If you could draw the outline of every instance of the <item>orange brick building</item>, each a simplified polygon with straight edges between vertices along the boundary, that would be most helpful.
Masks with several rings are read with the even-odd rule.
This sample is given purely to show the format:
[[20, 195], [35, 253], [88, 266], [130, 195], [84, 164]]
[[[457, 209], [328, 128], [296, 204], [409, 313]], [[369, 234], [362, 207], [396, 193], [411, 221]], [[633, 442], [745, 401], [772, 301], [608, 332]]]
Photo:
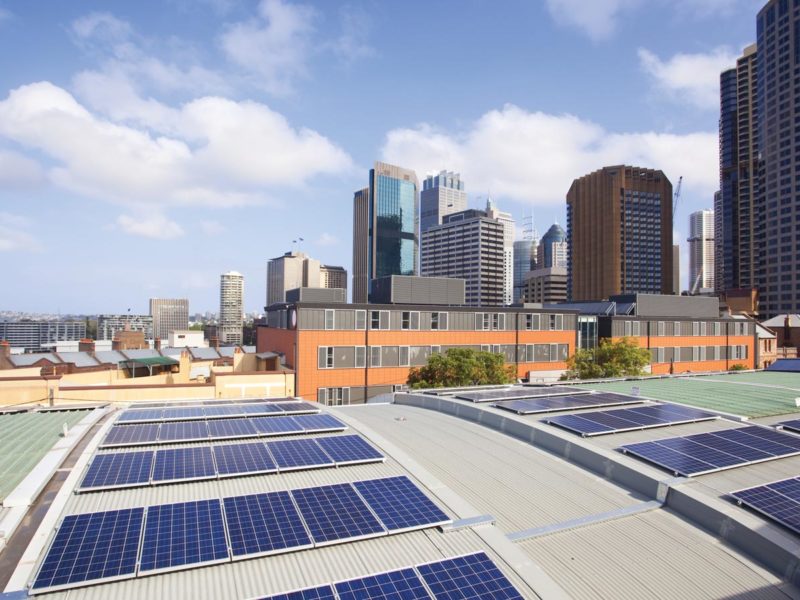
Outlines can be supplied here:
[[574, 353], [577, 339], [577, 315], [576, 311], [493, 307], [485, 309], [449, 306], [297, 303], [270, 306], [268, 310], [266, 327], [259, 327], [257, 335], [257, 352], [280, 352], [286, 365], [296, 371], [296, 396], [329, 404], [360, 403], [373, 396], [389, 392], [406, 383], [411, 367], [424, 365], [430, 355], [456, 346], [501, 353], [507, 362], [515, 366], [518, 377], [541, 377], [556, 378], [566, 367], [567, 358]]

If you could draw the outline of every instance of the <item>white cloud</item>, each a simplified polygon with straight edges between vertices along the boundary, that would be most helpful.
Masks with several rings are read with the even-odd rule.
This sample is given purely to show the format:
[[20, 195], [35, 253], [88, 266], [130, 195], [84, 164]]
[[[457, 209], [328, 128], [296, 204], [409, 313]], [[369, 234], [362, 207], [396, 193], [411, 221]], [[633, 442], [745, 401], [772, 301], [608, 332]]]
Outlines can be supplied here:
[[205, 235], [210, 236], [217, 236], [222, 234], [226, 232], [227, 230], [222, 224], [217, 221], [201, 221], [199, 225], [201, 230]]
[[15, 152], [5, 151], [0, 148], [0, 187], [9, 188], [28, 187], [38, 185], [44, 182], [45, 178], [44, 172], [40, 165], [35, 161]]
[[32, 234], [27, 231], [31, 226], [31, 222], [26, 217], [6, 212], [0, 212], [0, 252], [10, 252], [14, 251], [27, 252], [41, 252], [42, 248], [41, 244]]
[[259, 6], [259, 15], [253, 19], [228, 25], [220, 40], [220, 45], [229, 60], [251, 74], [253, 84], [273, 94], [286, 94], [292, 92], [294, 80], [307, 74], [307, 64], [311, 50], [311, 38], [317, 13], [309, 6], [287, 3], [282, 0], [262, 0]]
[[180, 225], [166, 218], [163, 214], [155, 214], [145, 215], [138, 217], [132, 217], [128, 215], [120, 215], [115, 223], [127, 234], [162, 240], [170, 240], [184, 235], [184, 230]]
[[[339, 174], [352, 168], [351, 159], [345, 152], [319, 133], [309, 129], [292, 127], [283, 116], [256, 102], [237, 102], [215, 97], [204, 97], [179, 107], [156, 106], [172, 117], [173, 135], [157, 135], [146, 129], [105, 119], [92, 113], [66, 91], [48, 82], [40, 82], [15, 89], [0, 104], [0, 136], [40, 152], [57, 164], [47, 174], [54, 184], [79, 194], [125, 205], [236, 207], [266, 201], [271, 189], [281, 186], [296, 187], [321, 174]], [[141, 118], [157, 129], [161, 126], [157, 119], [143, 111]]]
[[127, 40], [133, 36], [133, 30], [129, 23], [119, 19], [106, 12], [93, 12], [75, 20], [71, 24], [70, 31], [79, 43], [99, 41], [106, 43], [119, 43]]
[[371, 26], [371, 22], [367, 13], [362, 8], [346, 5], [340, 9], [341, 32], [338, 38], [332, 42], [331, 46], [335, 54], [347, 67], [358, 60], [375, 56], [375, 49], [365, 42]]
[[314, 243], [319, 246], [334, 246], [340, 244], [340, 239], [333, 235], [326, 232], [323, 232], [320, 236]]
[[703, 109], [719, 110], [719, 82], [720, 72], [736, 65], [737, 55], [725, 47], [719, 47], [707, 53], [686, 54], [679, 53], [666, 60], [662, 60], [649, 50], [640, 47], [638, 54], [641, 68], [652, 78], [656, 88], [668, 95], [671, 99]]
[[551, 15], [558, 23], [578, 28], [595, 41], [607, 39], [614, 33], [617, 26], [617, 21], [621, 12], [639, 4], [640, 0], [570, 0], [547, 0], [547, 6]]
[[382, 159], [413, 168], [419, 173], [436, 172], [444, 168], [459, 171], [466, 176], [468, 189], [477, 193], [490, 189], [493, 195], [509, 198], [522, 203], [542, 205], [563, 205], [567, 191], [575, 178], [602, 167], [622, 163], [662, 169], [674, 184], [683, 174], [685, 191], [697, 196], [711, 197], [718, 185], [718, 145], [716, 132], [700, 132], [681, 135], [652, 132], [612, 133], [596, 124], [571, 115], [554, 115], [538, 112], [529, 112], [513, 105], [507, 105], [500, 110], [489, 111], [462, 131], [451, 133], [426, 124], [411, 128], [393, 130], [388, 133], [382, 151]]

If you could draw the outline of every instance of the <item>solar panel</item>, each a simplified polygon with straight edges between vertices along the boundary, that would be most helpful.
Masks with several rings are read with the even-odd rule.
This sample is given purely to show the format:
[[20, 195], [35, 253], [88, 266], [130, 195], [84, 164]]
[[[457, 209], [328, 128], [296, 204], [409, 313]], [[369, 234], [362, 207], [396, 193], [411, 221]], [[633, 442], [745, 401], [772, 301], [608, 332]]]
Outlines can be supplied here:
[[207, 421], [207, 425], [210, 437], [215, 439], [232, 438], [257, 437], [259, 433], [250, 421], [247, 419], [238, 418], [240, 419], [224, 419]]
[[289, 493], [284, 491], [278, 492], [224, 498], [225, 518], [231, 542], [232, 555], [234, 559], [272, 554], [292, 549], [312, 548], [313, 544]]
[[795, 420], [791, 420], [779, 423], [777, 426], [782, 429], [785, 429], [796, 433], [800, 433], [800, 419]]
[[170, 441], [203, 441], [209, 439], [209, 433], [207, 425], [205, 421], [181, 421], [183, 422], [166, 423], [162, 423], [159, 430], [158, 441], [162, 443]]
[[139, 572], [156, 573], [207, 564], [227, 561], [229, 557], [220, 499], [207, 500], [151, 506], [147, 510], [141, 554]]
[[262, 599], [265, 600], [336, 600], [332, 587], [328, 585], [301, 590], [270, 596]]
[[129, 425], [113, 425], [101, 443], [101, 447], [117, 447], [126, 446], [143, 445], [156, 442], [158, 436], [159, 424], [133, 424]]
[[195, 420], [204, 418], [204, 409], [201, 407], [182, 407], [178, 408], [166, 408], [163, 412], [162, 420]]
[[771, 519], [791, 529], [796, 533], [800, 534], [800, 478], [796, 477], [746, 489], [732, 492], [729, 494], [739, 502], [761, 513]]
[[161, 420], [163, 411], [162, 409], [141, 409], [139, 410], [125, 410], [117, 418], [116, 423], [150, 422], [156, 422]]
[[163, 408], [170, 405], [166, 403], [156, 402], [143, 402], [141, 403], [136, 403], [129, 405], [129, 408], [134, 409], [142, 409]]
[[214, 478], [216, 474], [211, 448], [207, 446], [156, 450], [152, 479], [153, 483], [163, 483], [172, 481], [193, 479], [193, 480]]
[[232, 405], [228, 405], [226, 406], [216, 406], [206, 407], [202, 409], [207, 419], [229, 418], [242, 415], [246, 413], [242, 408]]
[[303, 433], [304, 429], [296, 420], [293, 416], [276, 416], [274, 417], [255, 417], [250, 419], [251, 423], [260, 434], [268, 436], [283, 435], [297, 433]]
[[437, 600], [457, 600], [489, 599], [522, 600], [522, 596], [485, 553], [481, 552], [466, 556], [418, 566], [417, 570]]
[[348, 427], [338, 419], [328, 414], [319, 414], [317, 415], [303, 415], [294, 417], [296, 421], [303, 429], [306, 433], [334, 431], [342, 431]]
[[144, 508], [128, 509], [66, 516], [57, 531], [32, 585], [33, 590], [39, 592], [77, 587], [87, 582], [111, 581], [135, 576], [137, 554], [142, 527]]
[[335, 584], [335, 589], [339, 600], [430, 600], [430, 596], [421, 580], [412, 567], [399, 570], [347, 581]]
[[370, 508], [379, 518], [388, 531], [397, 532], [442, 525], [452, 522], [450, 518], [434, 503], [406, 476], [354, 482], [353, 485], [365, 500]]
[[611, 393], [598, 393], [575, 396], [570, 395], [529, 399], [522, 399], [497, 402], [493, 406], [522, 415], [578, 409], [642, 403], [642, 399], [621, 394]]
[[751, 426], [709, 433], [705, 433], [626, 445], [618, 449], [622, 451], [646, 460], [680, 475], [693, 476], [764, 461], [800, 454], [800, 438], [764, 427]]
[[283, 402], [276, 404], [283, 412], [285, 414], [303, 414], [320, 413], [320, 408], [316, 405], [302, 401], [298, 401], [294, 402]]
[[277, 472], [277, 467], [269, 452], [263, 443], [249, 443], [245, 444], [218, 445], [213, 447], [213, 451], [218, 473], [220, 477], [253, 473]]
[[384, 456], [358, 435], [328, 437], [316, 439], [316, 442], [338, 465], [349, 464], [376, 462], [381, 462], [385, 460]]
[[686, 406], [666, 405], [655, 405], [626, 409], [555, 416], [546, 418], [543, 421], [563, 428], [585, 436], [592, 436], [695, 422], [715, 419], [719, 416]]
[[262, 404], [251, 404], [240, 406], [242, 413], [250, 415], [282, 414], [283, 412], [278, 405], [274, 404], [260, 403]]
[[562, 386], [552, 386], [548, 387], [519, 387], [496, 390], [490, 390], [467, 392], [460, 392], [456, 394], [456, 398], [478, 403], [485, 402], [528, 398], [549, 397], [564, 395], [569, 395], [588, 394], [592, 390], [586, 389]]
[[291, 493], [310, 532], [316, 546], [358, 539], [362, 539], [385, 534], [384, 529], [350, 484], [338, 484], [326, 486], [292, 490]]
[[81, 490], [130, 487], [149, 483], [154, 456], [154, 451], [138, 451], [134, 452], [99, 454], [94, 457], [79, 487]]
[[334, 462], [316, 443], [314, 439], [297, 439], [266, 442], [266, 446], [273, 457], [280, 471], [285, 471], [330, 466], [334, 466]]

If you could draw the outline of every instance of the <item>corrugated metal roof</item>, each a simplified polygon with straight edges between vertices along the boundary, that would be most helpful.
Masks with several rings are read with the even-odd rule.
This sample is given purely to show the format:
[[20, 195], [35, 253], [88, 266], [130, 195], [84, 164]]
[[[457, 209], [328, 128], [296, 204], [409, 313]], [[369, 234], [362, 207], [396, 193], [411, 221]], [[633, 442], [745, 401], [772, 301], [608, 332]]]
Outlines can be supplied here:
[[95, 352], [95, 356], [101, 363], [108, 364], [117, 364], [122, 361], [127, 360], [120, 352], [111, 350], [113, 351], [99, 351]]
[[130, 350], [124, 350], [122, 353], [130, 359], [150, 358], [155, 357], [160, 357], [159, 353], [154, 349], [132, 349]]
[[220, 357], [219, 353], [213, 348], [190, 348], [189, 350], [194, 357], [198, 359], [211, 360], [215, 360]]
[[161, 352], [162, 355], [169, 356], [175, 358], [179, 358], [184, 349], [182, 348], [162, 347]]
[[20, 367], [29, 366], [33, 365], [37, 362], [44, 359], [56, 364], [61, 363], [61, 360], [53, 353], [37, 353], [10, 355], [9, 359], [15, 366]]
[[226, 346], [228, 347], [221, 347], [217, 348], [217, 350], [220, 356], [229, 358], [233, 356], [234, 353], [236, 348], [234, 347]]
[[782, 314], [762, 322], [763, 325], [772, 328], [779, 328], [785, 327], [787, 315], [789, 318], [789, 327], [800, 327], [800, 314]]
[[57, 353], [64, 363], [70, 363], [74, 364], [78, 367], [91, 367], [99, 365], [98, 361], [87, 352], [62, 352]]

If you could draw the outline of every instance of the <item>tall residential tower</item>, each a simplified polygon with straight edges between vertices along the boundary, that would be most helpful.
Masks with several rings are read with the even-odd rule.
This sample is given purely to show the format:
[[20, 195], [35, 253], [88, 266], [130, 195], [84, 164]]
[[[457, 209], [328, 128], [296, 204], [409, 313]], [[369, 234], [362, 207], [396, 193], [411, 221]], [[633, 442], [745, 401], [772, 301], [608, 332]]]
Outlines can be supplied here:
[[420, 194], [420, 232], [424, 232], [431, 227], [441, 224], [444, 216], [467, 209], [467, 194], [465, 190], [465, 183], [460, 178], [460, 174], [442, 170], [437, 176], [429, 175], [423, 182], [423, 188]]
[[233, 271], [221, 275], [220, 286], [220, 308], [218, 332], [220, 344], [242, 344], [243, 326], [243, 274]]
[[152, 331], [154, 336], [164, 341], [168, 340], [170, 332], [177, 330], [184, 330], [188, 329], [189, 308], [189, 303], [188, 299], [169, 299], [151, 298], [149, 302], [150, 315], [152, 318]]
[[689, 289], [692, 294], [701, 291], [707, 292], [714, 290], [715, 263], [714, 258], [714, 211], [706, 209], [692, 213], [689, 218], [689, 272]]

